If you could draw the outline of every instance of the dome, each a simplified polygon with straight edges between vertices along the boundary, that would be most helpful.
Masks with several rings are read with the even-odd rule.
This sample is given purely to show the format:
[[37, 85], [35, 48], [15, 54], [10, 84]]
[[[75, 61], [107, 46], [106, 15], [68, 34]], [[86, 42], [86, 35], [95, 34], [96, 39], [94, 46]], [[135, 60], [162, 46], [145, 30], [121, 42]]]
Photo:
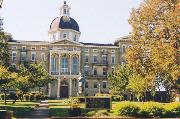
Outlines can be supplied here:
[[60, 17], [55, 18], [52, 22], [50, 26], [50, 30], [56, 30], [60, 28], [61, 29], [70, 29], [80, 32], [78, 23], [73, 19], [74, 18], [69, 17], [70, 20], [68, 21], [64, 21], [63, 19], [63, 15], [60, 19]]

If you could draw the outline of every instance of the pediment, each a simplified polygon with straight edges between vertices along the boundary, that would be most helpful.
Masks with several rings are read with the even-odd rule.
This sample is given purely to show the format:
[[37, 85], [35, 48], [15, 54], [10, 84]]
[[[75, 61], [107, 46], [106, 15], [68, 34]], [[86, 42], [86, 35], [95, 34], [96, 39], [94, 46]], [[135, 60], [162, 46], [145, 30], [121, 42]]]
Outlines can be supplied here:
[[64, 40], [58, 40], [60, 41], [56, 41], [52, 42], [52, 44], [56, 44], [69, 45], [84, 45], [82, 44], [74, 41]]

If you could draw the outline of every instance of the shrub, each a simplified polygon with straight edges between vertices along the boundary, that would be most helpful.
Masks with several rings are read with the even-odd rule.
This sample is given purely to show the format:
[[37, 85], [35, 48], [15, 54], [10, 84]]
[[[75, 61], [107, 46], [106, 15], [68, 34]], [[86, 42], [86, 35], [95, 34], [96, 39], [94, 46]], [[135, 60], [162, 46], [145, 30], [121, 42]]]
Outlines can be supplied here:
[[35, 100], [35, 94], [29, 94], [29, 100], [31, 101]]
[[29, 94], [25, 94], [23, 95], [24, 99], [25, 100], [27, 101], [30, 100], [30, 95]]
[[36, 93], [34, 96], [35, 100], [42, 100], [42, 94], [40, 93]]
[[112, 96], [112, 101], [114, 101], [118, 102], [123, 100], [123, 96]]
[[102, 117], [109, 116], [110, 115], [108, 111], [106, 110], [98, 110], [95, 114], [94, 116], [97, 117]]
[[165, 112], [164, 108], [162, 104], [153, 102], [148, 102], [150, 103], [146, 103], [141, 107], [140, 114], [141, 117], [163, 117], [163, 112]]
[[118, 115], [127, 116], [136, 116], [134, 117], [138, 116], [139, 110], [140, 112], [140, 107], [132, 103], [127, 103], [129, 102], [125, 103], [121, 106], [119, 107], [118, 111]]
[[82, 116], [84, 116], [93, 117], [96, 113], [96, 111], [90, 111], [86, 113]]

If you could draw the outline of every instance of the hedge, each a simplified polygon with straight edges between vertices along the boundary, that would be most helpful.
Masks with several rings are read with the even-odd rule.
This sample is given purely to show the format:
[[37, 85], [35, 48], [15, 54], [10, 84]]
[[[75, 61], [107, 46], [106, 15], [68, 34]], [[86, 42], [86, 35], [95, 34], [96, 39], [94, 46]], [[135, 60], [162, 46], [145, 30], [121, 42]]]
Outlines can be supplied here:
[[117, 105], [115, 111], [113, 112], [119, 116], [134, 117], [151, 118], [159, 117], [162, 118], [171, 118], [180, 117], [180, 103], [170, 103], [164, 104], [166, 103], [149, 102], [144, 103], [126, 102], [122, 102]]

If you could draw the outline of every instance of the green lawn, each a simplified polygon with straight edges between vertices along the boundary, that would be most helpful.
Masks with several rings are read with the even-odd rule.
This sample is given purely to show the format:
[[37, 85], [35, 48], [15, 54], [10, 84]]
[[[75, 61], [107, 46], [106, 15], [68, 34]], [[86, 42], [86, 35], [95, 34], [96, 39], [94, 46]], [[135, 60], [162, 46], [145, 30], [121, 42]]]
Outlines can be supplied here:
[[22, 117], [28, 113], [29, 113], [34, 110], [34, 108], [40, 103], [38, 102], [32, 102], [26, 101], [20, 102], [19, 100], [14, 104], [13, 105], [11, 100], [9, 100], [7, 101], [7, 105], [4, 105], [4, 101], [2, 100], [0, 100], [0, 110], [8, 110], [13, 112], [13, 116], [16, 117]]
[[[80, 104], [79, 106], [81, 109], [81, 116], [93, 116], [97, 117], [102, 116], [121, 117], [144, 117], [142, 118], [151, 117], [162, 117], [167, 118], [176, 117], [180, 117], [180, 103], [176, 102], [170, 103], [166, 103], [148, 102], [129, 102], [123, 101], [125, 102], [113, 102], [112, 105], [112, 109], [109, 113], [107, 110], [92, 110], [94, 109], [89, 110], [85, 109], [85, 104]], [[56, 116], [65, 117], [71, 116], [70, 111], [71, 106], [64, 103], [66, 101], [64, 100], [49, 100], [50, 115], [52, 116]]]

